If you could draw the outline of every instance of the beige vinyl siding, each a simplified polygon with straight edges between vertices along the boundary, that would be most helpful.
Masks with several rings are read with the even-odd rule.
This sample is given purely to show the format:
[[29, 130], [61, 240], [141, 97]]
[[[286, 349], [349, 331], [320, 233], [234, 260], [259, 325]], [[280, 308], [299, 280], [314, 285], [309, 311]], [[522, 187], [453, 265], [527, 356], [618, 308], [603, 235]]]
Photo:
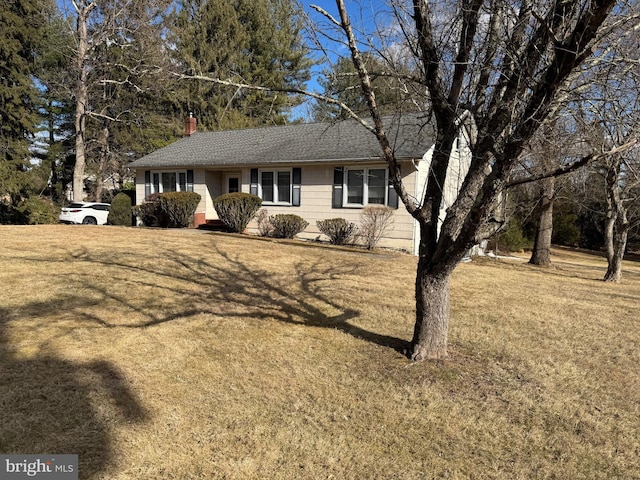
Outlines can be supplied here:
[[144, 201], [145, 197], [145, 169], [136, 169], [136, 203], [141, 205]]
[[[332, 199], [334, 168], [339, 167], [353, 167], [386, 168], [385, 163], [373, 163], [343, 164], [279, 165], [275, 167], [271, 165], [264, 166], [264, 170], [301, 167], [301, 206], [272, 205], [266, 204], [262, 206], [270, 215], [283, 214], [295, 214], [305, 219], [310, 225], [298, 237], [309, 239], [329, 240], [317, 229], [316, 221], [334, 218], [342, 218], [359, 226], [362, 207], [332, 208]], [[204, 213], [207, 220], [213, 220], [219, 218], [213, 206], [213, 200], [224, 193], [225, 174], [232, 172], [240, 174], [240, 187], [242, 192], [250, 193], [251, 168], [247, 167], [240, 169], [236, 167], [227, 169], [194, 169], [194, 191], [200, 194], [202, 198], [195, 213]], [[399, 201], [399, 208], [394, 211], [392, 227], [386, 237], [381, 240], [379, 246], [414, 251], [414, 220], [406, 211], [403, 204]], [[401, 162], [403, 178], [407, 192], [417, 192], [420, 186], [415, 183], [421, 177], [426, 179], [426, 173], [416, 174], [416, 168], [422, 169], [422, 162]], [[137, 198], [144, 199], [145, 187], [145, 169], [138, 169], [136, 175], [136, 190]], [[257, 233], [257, 224], [254, 219], [249, 225], [249, 233]], [[170, 169], [162, 169], [162, 171], [173, 171]]]
[[[415, 162], [414, 189], [414, 197], [416, 202], [419, 206], [423, 204], [428, 176], [429, 168], [431, 162], [433, 151], [433, 146], [424, 155], [421, 162]], [[412, 251], [414, 255], [418, 255], [419, 251], [420, 233], [419, 225], [417, 221], [413, 221], [413, 237], [414, 241]], [[412, 191], [407, 188], [408, 192]]]
[[204, 171], [194, 169], [193, 172], [193, 191], [201, 196], [201, 198], [195, 213], [203, 213], [206, 211], [207, 199], [207, 193], [206, 186], [204, 182], [205, 178]]
[[206, 203], [203, 210], [205, 214], [205, 218], [208, 220], [219, 219], [213, 205], [213, 200], [222, 194], [222, 187], [223, 177], [222, 172], [216, 171], [208, 171], [198, 170], [203, 174], [206, 193]]
[[[316, 221], [332, 218], [341, 218], [359, 225], [362, 208], [347, 207], [343, 208], [332, 208], [332, 195], [334, 168], [346, 165], [303, 165], [301, 172], [301, 203], [300, 207], [275, 205], [263, 205], [270, 215], [283, 214], [297, 214], [310, 224], [298, 237], [306, 239], [313, 239], [328, 240], [317, 228]], [[389, 234], [380, 242], [379, 246], [413, 251], [413, 220], [400, 201], [400, 207], [394, 211], [393, 224]], [[402, 164], [403, 179], [409, 193], [415, 190], [415, 169], [410, 161]], [[250, 169], [246, 169], [243, 173], [243, 191], [249, 192]], [[257, 233], [257, 223], [253, 220], [249, 225], [248, 229], [250, 233]], [[366, 164], [371, 167], [385, 167], [385, 164]]]
[[[460, 135], [452, 147], [449, 164], [448, 164], [444, 189], [443, 201], [439, 212], [438, 225], [438, 232], [446, 216], [448, 208], [450, 208], [456, 200], [461, 187], [470, 167], [471, 155], [469, 147], [468, 140], [465, 135]], [[422, 162], [420, 163], [418, 175], [419, 179], [419, 183], [416, 197], [422, 202], [427, 185], [428, 173], [432, 157], [433, 147], [425, 154]], [[418, 234], [415, 238], [419, 238]]]

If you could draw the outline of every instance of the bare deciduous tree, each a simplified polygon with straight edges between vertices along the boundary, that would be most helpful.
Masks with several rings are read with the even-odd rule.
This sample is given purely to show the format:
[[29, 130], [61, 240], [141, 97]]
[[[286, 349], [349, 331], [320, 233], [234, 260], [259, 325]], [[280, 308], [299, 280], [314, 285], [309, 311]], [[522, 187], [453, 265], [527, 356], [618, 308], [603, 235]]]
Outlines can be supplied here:
[[595, 173], [601, 177], [606, 208], [604, 225], [605, 249], [609, 266], [603, 280], [618, 282], [622, 275], [622, 260], [626, 249], [628, 234], [634, 226], [640, 224], [640, 150], [636, 144], [640, 131], [640, 68], [637, 60], [640, 49], [640, 41], [637, 34], [640, 29], [640, 23], [614, 25], [613, 30], [616, 34], [599, 45], [604, 55], [601, 61], [590, 61], [583, 76], [583, 86], [578, 89], [582, 107], [577, 110], [586, 142], [596, 152], [614, 150], [615, 154], [601, 157], [594, 165]]
[[[529, 165], [538, 171], [548, 172], [587, 154], [589, 150], [588, 146], [582, 139], [581, 130], [576, 128], [576, 122], [570, 117], [549, 118], [534, 136], [520, 162], [523, 168], [531, 173]], [[529, 263], [540, 266], [551, 266], [551, 248], [553, 233], [554, 211], [554, 204], [563, 187], [556, 176], [550, 176], [537, 181], [532, 187], [537, 188], [538, 204], [536, 209], [538, 218], [533, 248]]]
[[[128, 163], [127, 155], [139, 148], [140, 140], [131, 132], [143, 130], [144, 114], [150, 111], [149, 105], [158, 102], [158, 94], [150, 98], [149, 92], [164, 80], [158, 77], [167, 56], [162, 40], [163, 28], [160, 21], [172, 0], [69, 0], [74, 10], [65, 12], [75, 21], [73, 57], [75, 81], [70, 93], [75, 102], [75, 164], [73, 176], [74, 200], [82, 200], [84, 196], [84, 184], [87, 166], [95, 159], [97, 179], [97, 201], [101, 195], [103, 174], [117, 172], [122, 163]], [[114, 144], [114, 136], [120, 125], [127, 125], [118, 132], [118, 144]]]
[[[603, 178], [606, 203], [605, 223], [604, 227], [605, 249], [608, 265], [604, 278], [605, 281], [619, 282], [622, 276], [622, 261], [626, 250], [628, 236], [631, 229], [640, 224], [640, 148], [636, 145], [615, 155], [607, 156], [597, 163], [596, 170]], [[633, 89], [623, 102], [615, 102], [608, 98], [606, 111], [601, 113], [598, 126], [604, 130], [598, 135], [594, 135], [595, 148], [600, 148], [623, 144], [634, 143], [640, 124], [637, 90]]]
[[76, 84], [74, 89], [75, 105], [75, 164], [73, 176], [73, 184], [74, 200], [79, 201], [83, 200], [84, 180], [86, 161], [86, 146], [85, 139], [87, 114], [89, 102], [89, 87], [88, 83], [89, 71], [88, 57], [89, 47], [88, 25], [90, 14], [97, 8], [97, 0], [70, 0], [76, 12], [76, 38], [77, 42], [75, 56]]
[[[592, 49], [609, 16], [612, 22], [621, 21], [629, 5], [611, 0], [565, 0], [551, 3], [529, 0], [518, 2], [467, 0], [447, 4], [417, 0], [394, 4], [394, 10], [408, 45], [416, 56], [420, 81], [428, 93], [433, 120], [436, 130], [436, 141], [424, 198], [416, 200], [407, 193], [377, 105], [370, 78], [363, 61], [358, 42], [343, 0], [336, 0], [340, 20], [328, 17], [343, 30], [368, 103], [372, 122], [371, 130], [376, 136], [389, 166], [394, 187], [409, 212], [420, 225], [420, 244], [416, 283], [416, 318], [411, 355], [414, 360], [446, 358], [450, 314], [449, 299], [451, 273], [471, 246], [485, 238], [492, 230], [492, 214], [498, 206], [501, 192], [510, 185], [524, 147], [551, 112], [560, 91], [571, 75], [592, 53]], [[449, 209], [440, 227], [438, 220], [451, 150], [462, 123], [470, 134], [471, 165], [457, 198]], [[565, 165], [548, 175], [571, 169], [575, 165]], [[516, 182], [532, 181], [532, 178], [519, 178]], [[576, 165], [588, 161], [582, 158]]]

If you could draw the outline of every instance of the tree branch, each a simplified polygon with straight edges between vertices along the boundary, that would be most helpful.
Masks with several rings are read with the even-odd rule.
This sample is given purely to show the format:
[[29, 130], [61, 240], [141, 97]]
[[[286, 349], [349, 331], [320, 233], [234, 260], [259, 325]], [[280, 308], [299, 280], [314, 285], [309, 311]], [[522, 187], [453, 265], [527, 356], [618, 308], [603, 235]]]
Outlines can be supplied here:
[[350, 20], [343, 0], [335, 0], [340, 14], [341, 26], [347, 37], [351, 53], [352, 61], [359, 75], [363, 93], [366, 99], [372, 119], [374, 123], [374, 133], [382, 149], [386, 161], [389, 167], [389, 173], [395, 190], [408, 212], [412, 215], [419, 209], [413, 199], [409, 196], [403, 184], [400, 169], [385, 132], [376, 103], [375, 94], [372, 87], [370, 78], [363, 60], [357, 46], [355, 36], [351, 27]]
[[462, 25], [460, 37], [458, 53], [456, 57], [451, 88], [449, 93], [448, 102], [453, 106], [457, 106], [462, 89], [466, 72], [468, 68], [469, 60], [473, 46], [473, 42], [478, 26], [478, 14], [484, 0], [470, 0], [470, 5], [463, 5]]
[[225, 80], [205, 75], [191, 75], [176, 73], [171, 74], [181, 80], [197, 80], [210, 82], [225, 86], [232, 87], [238, 89], [244, 89], [257, 91], [287, 93], [304, 95], [321, 101], [339, 106], [342, 109], [349, 115], [349, 117], [355, 120], [368, 130], [375, 134], [375, 128], [370, 125], [354, 112], [344, 103], [333, 98], [322, 95], [306, 90], [294, 88], [284, 88], [266, 87], [237, 82], [230, 80]]
[[606, 152], [598, 154], [589, 154], [570, 164], [562, 166], [552, 171], [539, 173], [540, 174], [514, 180], [506, 183], [505, 186], [506, 189], [552, 177], [556, 177], [570, 173], [588, 164], [611, 155], [622, 153], [635, 145], [640, 141], [636, 138], [619, 147], [614, 148]]
[[427, 0], [413, 0], [414, 16], [414, 20], [416, 27], [421, 54], [421, 62], [425, 70], [425, 83], [429, 92], [436, 118], [444, 124], [453, 122], [453, 113], [450, 108], [441, 83], [440, 62], [438, 51], [433, 38], [429, 7]]
[[309, 7], [315, 10], [325, 17], [334, 24], [339, 27], [342, 28], [342, 27], [341, 23], [325, 10], [320, 7], [316, 5], [313, 4]]

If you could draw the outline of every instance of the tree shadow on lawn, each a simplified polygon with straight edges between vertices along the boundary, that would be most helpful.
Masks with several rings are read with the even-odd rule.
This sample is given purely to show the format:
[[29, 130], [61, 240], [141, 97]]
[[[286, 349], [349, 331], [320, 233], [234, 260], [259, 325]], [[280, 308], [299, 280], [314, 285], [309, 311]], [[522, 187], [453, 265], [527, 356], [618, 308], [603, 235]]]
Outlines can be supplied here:
[[32, 353], [27, 357], [15, 349], [9, 333], [11, 323], [29, 319], [48, 308], [54, 310], [60, 306], [53, 300], [49, 306], [37, 301], [15, 311], [0, 308], [0, 404], [2, 408], [2, 421], [0, 425], [0, 452], [7, 454], [77, 454], [79, 459], [79, 478], [84, 479], [103, 474], [108, 471], [113, 455], [111, 447], [110, 422], [132, 423], [144, 422], [148, 416], [122, 373], [108, 361], [76, 362], [61, 358], [53, 353], [40, 350]]
[[[343, 277], [357, 273], [357, 267], [345, 265], [339, 267], [322, 265], [322, 258], [310, 264], [302, 261], [295, 264], [293, 273], [285, 274], [271, 271], [243, 260], [241, 253], [231, 254], [220, 249], [215, 244], [211, 247], [216, 253], [215, 262], [171, 250], [156, 254], [158, 261], [144, 264], [123, 257], [106, 261], [87, 252], [75, 256], [76, 260], [122, 269], [123, 275], [117, 280], [133, 282], [132, 288], [148, 287], [178, 296], [181, 307], [165, 310], [151, 299], [142, 304], [106, 291], [86, 278], [79, 279], [84, 288], [95, 289], [99, 295], [104, 295], [149, 319], [145, 322], [120, 324], [85, 314], [85, 318], [107, 328], [143, 328], [192, 317], [201, 314], [212, 314], [228, 318], [234, 317], [276, 321], [313, 327], [336, 329], [352, 336], [383, 347], [390, 348], [406, 356], [410, 343], [398, 338], [369, 331], [351, 323], [361, 313], [354, 308], [344, 308], [331, 299], [337, 287], [335, 283]], [[180, 288], [169, 288], [162, 285], [160, 280], [144, 282], [150, 275], [178, 281], [184, 286]]]
[[[215, 255], [205, 259], [171, 250], [159, 251], [145, 264], [134, 254], [117, 254], [109, 261], [87, 250], [60, 261], [73, 266], [51, 277], [54, 282], [57, 275], [70, 294], [41, 301], [31, 301], [13, 309], [0, 308], [0, 404], [2, 408], [0, 427], [0, 452], [6, 454], [79, 454], [79, 478], [88, 479], [103, 475], [113, 468], [114, 453], [112, 429], [118, 424], [140, 423], [150, 421], [150, 416], [135, 394], [133, 387], [114, 363], [102, 360], [74, 361], [64, 358], [46, 344], [51, 340], [69, 335], [77, 328], [119, 329], [146, 328], [209, 313], [223, 318], [254, 319], [338, 330], [371, 343], [403, 353], [408, 347], [408, 341], [370, 331], [349, 323], [360, 315], [356, 308], [344, 308], [331, 298], [341, 287], [340, 278], [357, 273], [358, 266], [343, 265], [336, 267], [301, 261], [283, 273], [271, 271], [242, 260], [242, 253], [230, 254], [214, 246]], [[135, 313], [145, 321], [125, 322], [116, 310]], [[17, 332], [32, 332], [20, 321], [34, 325], [34, 339], [16, 338]], [[74, 273], [74, 262], [90, 264], [85, 273]], [[40, 346], [31, 350], [39, 339], [37, 331], [42, 329], [48, 336]], [[56, 320], [58, 313], [65, 320], [59, 325]], [[94, 267], [101, 268], [101, 274], [96, 276]]]

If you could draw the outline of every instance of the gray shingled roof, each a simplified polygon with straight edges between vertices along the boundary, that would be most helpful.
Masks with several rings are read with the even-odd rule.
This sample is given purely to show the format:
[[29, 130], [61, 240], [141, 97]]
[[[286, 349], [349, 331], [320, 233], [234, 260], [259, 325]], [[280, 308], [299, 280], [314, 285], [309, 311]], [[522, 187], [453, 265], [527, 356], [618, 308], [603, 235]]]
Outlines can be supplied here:
[[[374, 135], [352, 119], [329, 124], [324, 123], [296, 124], [249, 129], [209, 132], [198, 132], [132, 162], [129, 166], [133, 168], [258, 165], [280, 163], [307, 163], [351, 161], [369, 161], [381, 158], [381, 150]], [[385, 130], [398, 159], [420, 159], [433, 143], [433, 130], [427, 123], [427, 118], [421, 114], [405, 114], [400, 118], [385, 117]]]

